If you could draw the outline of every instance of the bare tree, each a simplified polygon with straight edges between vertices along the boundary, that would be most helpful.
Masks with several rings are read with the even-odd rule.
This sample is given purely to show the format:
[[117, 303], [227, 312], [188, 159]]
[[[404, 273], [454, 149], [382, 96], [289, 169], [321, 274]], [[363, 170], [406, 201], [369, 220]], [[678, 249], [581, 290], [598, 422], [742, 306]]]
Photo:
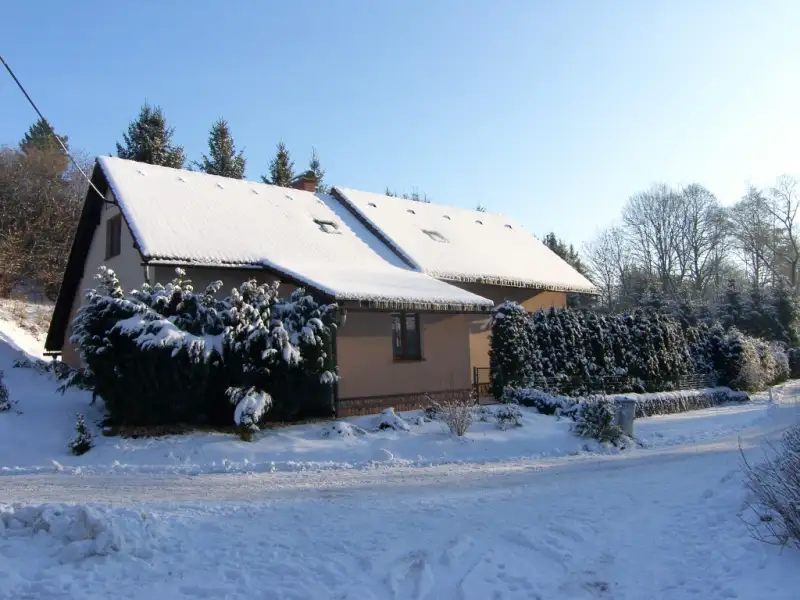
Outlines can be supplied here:
[[610, 312], [619, 309], [619, 298], [627, 296], [631, 264], [626, 235], [621, 228], [615, 226], [600, 232], [592, 241], [585, 245], [584, 250], [590, 278], [600, 291], [601, 302]]
[[703, 297], [709, 284], [717, 281], [723, 255], [722, 250], [727, 238], [727, 222], [724, 211], [714, 195], [708, 189], [694, 182], [681, 190], [679, 207], [680, 215], [679, 219], [680, 233], [677, 245], [676, 261], [678, 265], [678, 276], [681, 281], [688, 279], [694, 297]]
[[732, 245], [737, 251], [743, 263], [748, 277], [753, 285], [762, 286], [770, 279], [773, 267], [773, 252], [775, 232], [775, 220], [769, 209], [767, 199], [761, 191], [751, 186], [743, 198], [727, 212], [732, 233]]
[[771, 249], [775, 259], [772, 265], [773, 274], [777, 277], [785, 275], [796, 292], [798, 288], [798, 264], [800, 264], [800, 226], [797, 222], [797, 214], [800, 207], [800, 197], [797, 190], [797, 180], [792, 177], [785, 175], [779, 178], [770, 192], [766, 207], [775, 220], [779, 229], [778, 234], [771, 237]]
[[623, 223], [631, 243], [631, 249], [636, 260], [648, 273], [656, 276], [665, 291], [673, 289], [675, 276], [681, 282], [683, 274], [679, 272], [678, 256], [682, 231], [681, 194], [665, 184], [655, 184], [647, 191], [638, 193], [631, 197], [623, 210]]

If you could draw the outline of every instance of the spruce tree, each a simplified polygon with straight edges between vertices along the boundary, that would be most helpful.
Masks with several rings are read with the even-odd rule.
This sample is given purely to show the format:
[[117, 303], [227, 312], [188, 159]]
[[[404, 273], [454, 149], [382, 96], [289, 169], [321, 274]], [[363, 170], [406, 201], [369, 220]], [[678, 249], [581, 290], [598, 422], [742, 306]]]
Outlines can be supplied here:
[[772, 293], [772, 304], [775, 314], [775, 318], [780, 326], [783, 330], [787, 339], [791, 346], [797, 346], [800, 342], [800, 306], [789, 284], [784, 280], [780, 280]]
[[209, 155], [203, 154], [201, 161], [193, 163], [201, 170], [206, 173], [237, 179], [244, 179], [246, 161], [241, 150], [237, 152], [227, 121], [219, 118], [212, 126], [209, 133]]
[[308, 168], [306, 172], [311, 175], [313, 175], [316, 181], [316, 192], [321, 193], [329, 193], [329, 187], [325, 185], [324, 178], [326, 171], [321, 165], [316, 149], [312, 147], [312, 153], [309, 162]]
[[548, 232], [542, 241], [547, 247], [580, 273], [586, 277], [588, 273], [588, 269], [581, 259], [578, 253], [572, 244], [568, 245], [562, 240], [557, 237], [554, 232]]
[[276, 153], [270, 163], [269, 170], [269, 176], [261, 175], [262, 182], [282, 187], [291, 187], [295, 177], [294, 170], [294, 164], [291, 159], [290, 154], [284, 142], [282, 141], [277, 145]]
[[21, 151], [26, 153], [34, 149], [43, 152], [64, 152], [55, 137], [59, 138], [64, 145], [69, 149], [68, 137], [56, 134], [47, 122], [40, 117], [28, 130], [20, 142], [19, 147]]
[[528, 315], [520, 305], [512, 302], [504, 302], [495, 309], [492, 317], [489, 354], [490, 362], [490, 391], [495, 398], [501, 398], [506, 386], [522, 386], [529, 383], [532, 373], [532, 348]]
[[172, 145], [174, 129], [167, 126], [163, 110], [158, 106], [152, 107], [146, 102], [142, 107], [137, 118], [129, 124], [127, 132], [123, 133], [124, 145], [117, 143], [117, 155], [122, 158], [150, 164], [176, 168], [183, 168], [185, 159], [183, 146]]

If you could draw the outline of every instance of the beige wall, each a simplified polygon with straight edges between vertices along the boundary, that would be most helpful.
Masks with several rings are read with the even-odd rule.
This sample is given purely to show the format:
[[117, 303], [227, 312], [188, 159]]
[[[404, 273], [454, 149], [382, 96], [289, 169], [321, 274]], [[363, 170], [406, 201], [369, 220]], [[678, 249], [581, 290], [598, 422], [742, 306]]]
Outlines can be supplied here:
[[[141, 285], [144, 278], [144, 273], [139, 252], [134, 246], [134, 241], [131, 233], [124, 220], [121, 229], [120, 254], [106, 260], [106, 222], [109, 218], [120, 214], [119, 208], [109, 204], [105, 204], [101, 217], [101, 221], [94, 234], [84, 267], [84, 272], [77, 289], [76, 297], [73, 301], [72, 309], [62, 349], [62, 360], [71, 366], [80, 367], [80, 360], [75, 347], [68, 341], [71, 334], [71, 323], [80, 306], [84, 304], [86, 290], [94, 288], [96, 284], [94, 277], [98, 272], [99, 267], [103, 265], [107, 266], [115, 271], [124, 289], [130, 289]], [[106, 196], [107, 200], [114, 201], [113, 194], [109, 188]]]
[[[560, 308], [566, 308], [566, 293], [562, 292], [545, 291], [492, 285], [459, 283], [452, 284], [466, 290], [492, 300], [496, 305], [506, 301], [516, 301], [528, 312], [534, 312], [539, 309]], [[469, 323], [470, 337], [470, 358], [471, 372], [474, 367], [484, 368], [489, 367], [490, 330], [488, 316], [472, 316]]]
[[339, 395], [341, 399], [418, 393], [470, 388], [471, 374], [469, 360], [469, 320], [465, 314], [430, 313], [420, 313], [421, 340], [423, 355], [423, 361], [394, 362], [392, 347], [391, 317], [389, 312], [359, 311], [350, 309], [347, 313], [346, 321], [337, 334], [337, 352], [340, 377]]

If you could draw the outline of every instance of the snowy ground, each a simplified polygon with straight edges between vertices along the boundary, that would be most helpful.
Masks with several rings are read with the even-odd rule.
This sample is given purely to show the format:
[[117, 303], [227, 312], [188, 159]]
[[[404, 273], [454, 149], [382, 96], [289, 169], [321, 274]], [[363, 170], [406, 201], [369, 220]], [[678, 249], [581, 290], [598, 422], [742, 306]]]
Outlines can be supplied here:
[[[81, 458], [65, 454], [77, 411], [98, 417], [86, 394], [74, 392], [61, 396], [48, 376], [10, 367], [18, 349], [37, 352], [37, 340], [0, 321], [0, 364], [20, 413], [0, 413], [0, 513], [0, 599], [114, 598], [435, 599], [699, 599], [796, 600], [800, 583], [800, 552], [775, 548], [751, 539], [743, 519], [751, 519], [740, 469], [739, 445], [752, 457], [758, 457], [758, 446], [800, 419], [797, 381], [776, 390], [776, 405], [758, 397], [753, 403], [636, 421], [637, 435], [646, 447], [622, 452], [589, 453], [568, 430], [568, 423], [526, 411], [524, 427], [502, 432], [492, 422], [478, 423], [465, 440], [454, 440], [432, 422], [404, 432], [388, 431], [350, 437], [323, 436], [324, 424], [270, 430], [249, 444], [225, 435], [201, 434], [152, 440], [97, 439], [98, 447]], [[347, 420], [368, 429], [373, 418]]]

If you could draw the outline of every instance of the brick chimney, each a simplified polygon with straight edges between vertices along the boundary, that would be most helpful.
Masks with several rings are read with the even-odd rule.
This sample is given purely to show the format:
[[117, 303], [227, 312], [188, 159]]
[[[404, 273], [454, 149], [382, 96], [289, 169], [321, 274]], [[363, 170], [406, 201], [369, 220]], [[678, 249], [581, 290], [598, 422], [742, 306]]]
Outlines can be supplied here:
[[317, 181], [315, 175], [309, 171], [296, 177], [291, 186], [295, 189], [311, 192], [315, 192], [316, 190]]

